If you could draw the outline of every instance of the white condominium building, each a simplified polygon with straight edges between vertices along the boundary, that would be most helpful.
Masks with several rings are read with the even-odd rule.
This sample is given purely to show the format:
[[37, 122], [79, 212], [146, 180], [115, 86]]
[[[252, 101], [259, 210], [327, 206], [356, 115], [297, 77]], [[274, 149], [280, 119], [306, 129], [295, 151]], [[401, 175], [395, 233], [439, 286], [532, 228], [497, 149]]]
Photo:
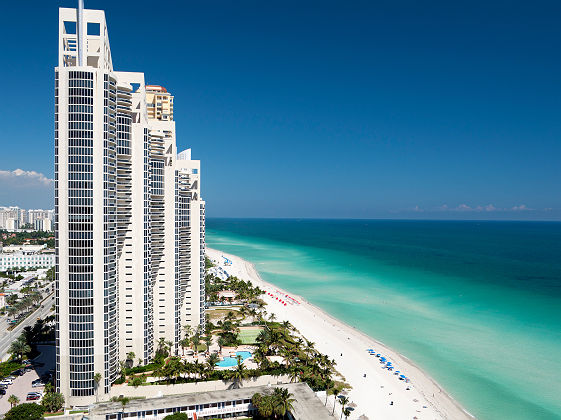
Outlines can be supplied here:
[[[173, 343], [173, 348], [178, 351], [184, 325], [204, 328], [204, 205], [200, 193], [200, 162], [191, 160], [190, 150], [177, 154], [175, 124], [173, 117], [173, 98], [164, 88], [152, 85], [146, 86], [143, 73], [114, 72], [104, 11], [60, 8], [59, 13], [59, 47], [58, 66], [55, 70], [55, 194], [57, 346], [57, 369], [56, 386], [71, 406], [87, 405], [95, 401], [96, 392], [102, 399], [119, 374], [119, 362], [132, 352], [146, 364], [153, 357], [157, 341], [162, 338]], [[94, 377], [98, 372], [102, 379], [97, 388]], [[149, 112], [158, 106], [159, 112]]]

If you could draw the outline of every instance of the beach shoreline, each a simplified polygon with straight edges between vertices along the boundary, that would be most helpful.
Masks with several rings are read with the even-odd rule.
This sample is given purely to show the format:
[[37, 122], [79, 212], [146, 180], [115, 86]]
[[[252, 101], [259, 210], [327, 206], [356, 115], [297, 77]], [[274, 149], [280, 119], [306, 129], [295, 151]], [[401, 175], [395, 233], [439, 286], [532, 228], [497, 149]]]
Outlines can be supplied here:
[[[244, 280], [248, 280], [274, 296], [266, 294], [264, 298], [269, 313], [274, 313], [278, 320], [288, 320], [308, 339], [316, 344], [316, 348], [337, 362], [336, 368], [345, 378], [352, 388], [348, 394], [349, 399], [358, 405], [349, 419], [357, 419], [361, 414], [371, 418], [398, 419], [473, 419], [474, 417], [455, 400], [432, 378], [407, 357], [354, 327], [338, 319], [301, 297], [291, 293], [263, 280], [253, 264], [237, 256], [207, 247], [208, 257], [219, 264], [230, 274]], [[382, 368], [377, 358], [368, 354], [367, 348], [373, 348], [400, 369], [412, 381], [409, 383], [399, 380], [397, 375]], [[301, 304], [281, 303], [275, 298], [283, 295], [289, 295]], [[232, 261], [231, 266], [223, 266], [221, 256], [225, 256]], [[333, 406], [334, 398], [330, 396], [328, 405]]]

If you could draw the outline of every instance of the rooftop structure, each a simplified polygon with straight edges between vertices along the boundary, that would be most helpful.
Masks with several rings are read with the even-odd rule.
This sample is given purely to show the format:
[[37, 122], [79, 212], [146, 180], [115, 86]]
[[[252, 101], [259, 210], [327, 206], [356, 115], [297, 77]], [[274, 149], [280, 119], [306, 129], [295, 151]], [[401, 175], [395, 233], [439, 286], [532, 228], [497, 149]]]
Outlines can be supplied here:
[[177, 412], [186, 413], [189, 419], [219, 418], [250, 415], [256, 411], [251, 402], [251, 398], [255, 393], [268, 394], [273, 392], [274, 388], [279, 387], [287, 388], [296, 400], [294, 404], [294, 409], [291, 413], [294, 420], [334, 420], [328, 410], [306, 383], [292, 383], [290, 384], [242, 388], [219, 391], [177, 395], [148, 399], [130, 400], [124, 408], [120, 402], [105, 403], [97, 404], [90, 410], [88, 418], [92, 420], [108, 420], [126, 418], [131, 420], [142, 419], [150, 420], [155, 419], [162, 419], [166, 416]]

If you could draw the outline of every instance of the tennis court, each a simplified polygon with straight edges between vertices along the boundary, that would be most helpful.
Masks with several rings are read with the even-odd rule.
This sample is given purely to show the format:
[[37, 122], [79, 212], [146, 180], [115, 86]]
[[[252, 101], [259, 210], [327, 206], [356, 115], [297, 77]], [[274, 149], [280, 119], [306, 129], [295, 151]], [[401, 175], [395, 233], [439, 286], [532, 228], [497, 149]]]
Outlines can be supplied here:
[[255, 344], [256, 341], [255, 341], [262, 329], [263, 328], [258, 326], [256, 327], [244, 327], [240, 328], [240, 333], [239, 331], [238, 338], [241, 340], [242, 344]]

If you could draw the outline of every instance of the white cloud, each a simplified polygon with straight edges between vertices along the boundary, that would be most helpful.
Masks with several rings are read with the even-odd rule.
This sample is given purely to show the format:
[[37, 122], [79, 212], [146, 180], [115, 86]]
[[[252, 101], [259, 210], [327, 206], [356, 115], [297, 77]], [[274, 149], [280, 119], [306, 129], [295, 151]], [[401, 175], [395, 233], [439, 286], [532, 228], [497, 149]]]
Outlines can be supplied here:
[[465, 204], [460, 204], [459, 206], [454, 209], [454, 210], [459, 211], [472, 211], [475, 209], [473, 209], [469, 206]]
[[512, 207], [511, 211], [527, 211], [534, 210], [524, 205], [526, 204], [522, 204], [517, 206]]
[[54, 180], [47, 177], [43, 174], [35, 171], [29, 171], [17, 169], [12, 171], [6, 170], [0, 170], [0, 206], [5, 206], [16, 205], [25, 208], [52, 208], [54, 203]]
[[20, 187], [28, 187], [34, 185], [52, 187], [54, 180], [46, 177], [44, 174], [33, 171], [26, 171], [18, 168], [17, 170], [11, 171], [0, 170], [0, 185], [2, 185], [13, 182], [12, 187], [22, 186]]

